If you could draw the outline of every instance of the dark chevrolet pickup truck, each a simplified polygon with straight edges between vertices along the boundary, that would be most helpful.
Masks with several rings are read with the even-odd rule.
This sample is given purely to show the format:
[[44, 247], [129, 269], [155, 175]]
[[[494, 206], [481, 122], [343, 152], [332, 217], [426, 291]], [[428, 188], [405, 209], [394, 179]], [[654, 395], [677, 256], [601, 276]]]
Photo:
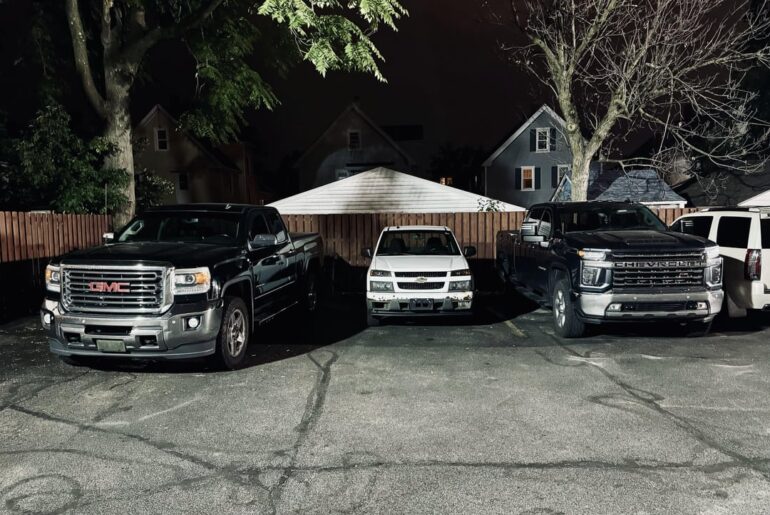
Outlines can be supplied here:
[[596, 324], [615, 321], [672, 320], [683, 322], [694, 331], [706, 332], [722, 305], [722, 260], [718, 246], [703, 238], [670, 231], [646, 206], [629, 203], [587, 202], [583, 203], [546, 203], [531, 207], [520, 231], [501, 231], [496, 237], [496, 267], [501, 278], [541, 305], [552, 308], [555, 331], [563, 337], [580, 337], [584, 332], [586, 323]]
[[73, 252], [50, 264], [46, 271], [47, 294], [41, 310], [41, 321], [47, 333], [51, 352], [74, 360], [83, 357], [120, 357], [154, 359], [213, 356], [225, 368], [236, 368], [243, 363], [250, 334], [255, 327], [291, 307], [301, 303], [309, 312], [316, 309], [318, 276], [321, 267], [322, 247], [320, 236], [315, 234], [289, 235], [277, 211], [272, 208], [241, 205], [192, 204], [151, 209], [134, 219], [116, 234], [106, 234], [103, 246]]

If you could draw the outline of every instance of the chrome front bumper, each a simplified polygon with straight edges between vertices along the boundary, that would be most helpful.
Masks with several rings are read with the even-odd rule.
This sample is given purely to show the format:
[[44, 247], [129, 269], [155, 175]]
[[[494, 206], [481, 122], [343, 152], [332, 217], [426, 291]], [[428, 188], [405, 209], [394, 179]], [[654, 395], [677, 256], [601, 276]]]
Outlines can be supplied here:
[[[576, 301], [580, 316], [588, 321], [615, 320], [619, 321], [628, 320], [663, 319], [684, 320], [691, 319], [709, 322], [721, 311], [724, 295], [722, 290], [708, 291], [704, 290], [699, 292], [679, 293], [658, 293], [642, 294], [616, 293], [610, 292], [597, 294], [591, 293], [581, 293]], [[696, 309], [656, 310], [655, 305], [660, 306], [667, 303], [680, 303], [678, 302], [692, 303], [703, 302], [707, 303], [707, 309]], [[611, 304], [636, 305], [645, 305], [643, 310], [623, 311], [608, 311]]]
[[[222, 300], [190, 304], [175, 305], [167, 312], [158, 316], [138, 315], [124, 315], [65, 312], [58, 302], [46, 299], [41, 309], [41, 322], [47, 333], [50, 351], [55, 354], [66, 356], [114, 357], [156, 359], [181, 359], [207, 356], [214, 353], [222, 316]], [[97, 349], [97, 340], [121, 341], [125, 347], [126, 352], [103, 352]], [[185, 326], [185, 320], [192, 316], [199, 316], [200, 324], [195, 330]], [[52, 317], [52, 322], [46, 325], [46, 313]]]

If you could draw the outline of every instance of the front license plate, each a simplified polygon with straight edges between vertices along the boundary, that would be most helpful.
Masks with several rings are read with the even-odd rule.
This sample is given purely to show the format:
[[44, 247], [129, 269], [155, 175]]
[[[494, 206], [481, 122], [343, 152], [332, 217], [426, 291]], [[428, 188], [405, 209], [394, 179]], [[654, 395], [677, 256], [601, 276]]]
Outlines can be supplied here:
[[410, 299], [410, 310], [415, 311], [433, 311], [433, 299]]
[[100, 352], [119, 353], [126, 353], [125, 343], [120, 340], [107, 340], [97, 339], [96, 342], [97, 348]]

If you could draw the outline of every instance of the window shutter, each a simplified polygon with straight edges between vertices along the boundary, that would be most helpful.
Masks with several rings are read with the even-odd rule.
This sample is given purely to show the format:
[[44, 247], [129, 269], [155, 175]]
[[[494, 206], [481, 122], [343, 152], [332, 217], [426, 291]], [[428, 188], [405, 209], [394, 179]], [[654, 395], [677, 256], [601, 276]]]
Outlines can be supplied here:
[[534, 171], [535, 186], [535, 190], [537, 190], [541, 189], [541, 169], [537, 166]]
[[537, 140], [536, 129], [531, 129], [530, 132], [530, 152], [535, 152], [537, 148]]
[[552, 188], [555, 188], [554, 189], [558, 187], [558, 168], [557, 166], [553, 166], [551, 170], [551, 176]]
[[515, 167], [514, 182], [515, 180], [514, 189], [517, 190], [521, 190], [522, 170], [522, 169], [517, 167], [516, 169]]
[[556, 129], [554, 128], [550, 128], [549, 133], [550, 133], [550, 137], [549, 146], [550, 151], [556, 151]]

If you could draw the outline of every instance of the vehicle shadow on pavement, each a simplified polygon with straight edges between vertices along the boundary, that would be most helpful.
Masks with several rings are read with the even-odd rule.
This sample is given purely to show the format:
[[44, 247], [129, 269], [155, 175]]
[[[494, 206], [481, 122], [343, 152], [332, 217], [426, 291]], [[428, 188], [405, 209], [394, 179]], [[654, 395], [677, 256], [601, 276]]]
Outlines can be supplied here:
[[[342, 298], [328, 301], [311, 317], [298, 309], [292, 309], [255, 330], [251, 336], [245, 364], [241, 369], [247, 369], [307, 354], [317, 349], [343, 341], [357, 334], [365, 329], [365, 308], [351, 299]], [[177, 361], [151, 361], [122, 359], [118, 360], [101, 359], [84, 361], [83, 366], [103, 371], [124, 371], [144, 373], [182, 374], [191, 373], [228, 373], [219, 368], [209, 359], [200, 359]]]

